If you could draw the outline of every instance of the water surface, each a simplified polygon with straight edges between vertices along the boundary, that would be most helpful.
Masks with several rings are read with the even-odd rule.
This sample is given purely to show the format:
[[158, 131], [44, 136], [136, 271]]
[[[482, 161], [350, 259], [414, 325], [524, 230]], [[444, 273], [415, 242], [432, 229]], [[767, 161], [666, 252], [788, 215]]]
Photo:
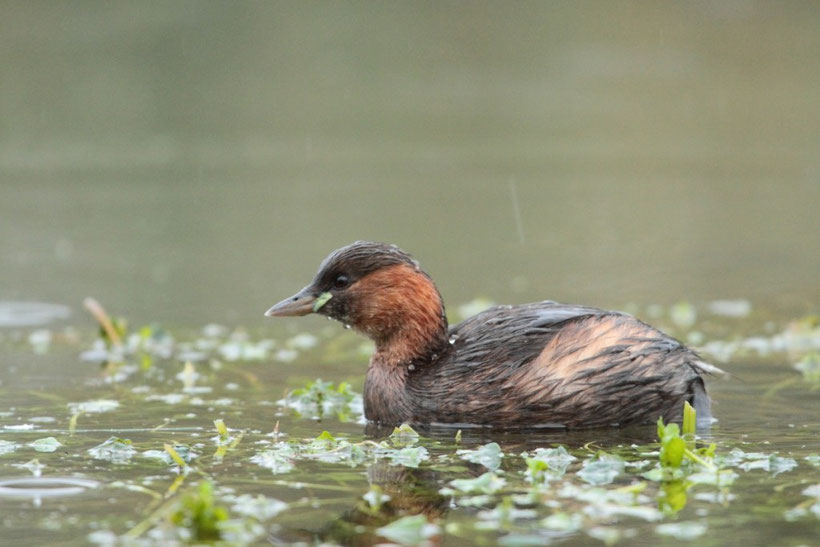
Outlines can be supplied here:
[[[478, 541], [674, 542], [688, 533], [705, 543], [809, 544], [819, 523], [806, 489], [820, 482], [813, 454], [820, 453], [816, 375], [794, 368], [819, 348], [811, 314], [818, 314], [820, 254], [817, 206], [820, 201], [820, 104], [817, 99], [820, 10], [813, 3], [760, 3], [682, 4], [632, 2], [606, 7], [578, 4], [312, 5], [192, 3], [115, 5], [84, 2], [61, 6], [22, 3], [5, 6], [0, 24], [0, 416], [1, 479], [40, 476], [98, 480], [102, 486], [71, 497], [0, 498], [5, 540], [10, 543], [85, 542], [131, 533], [145, 539], [179, 531], [152, 515], [208, 478], [234, 517], [241, 514], [230, 496], [257, 494], [289, 504], [251, 518], [256, 540], [370, 542], [375, 529], [404, 515], [426, 514], [448, 544]], [[701, 349], [731, 376], [710, 383], [719, 423], [702, 437], [725, 456], [736, 449], [795, 461], [790, 470], [754, 468], [754, 457], [731, 465], [739, 478], [728, 488], [690, 487], [685, 508], [652, 521], [663, 489], [648, 481], [640, 515], [602, 516], [601, 508], [560, 493], [565, 486], [588, 487], [577, 472], [597, 448], [634, 459], [656, 447], [655, 429], [526, 434], [465, 431], [458, 447], [452, 431], [421, 431], [428, 457], [415, 468], [373, 455], [352, 465], [295, 457], [293, 470], [276, 474], [251, 459], [269, 448], [277, 420], [284, 439], [315, 439], [324, 429], [352, 444], [379, 439], [352, 415], [311, 420], [277, 404], [285, 392], [320, 378], [361, 392], [367, 349], [354, 334], [316, 318], [271, 323], [261, 316], [270, 305], [307, 283], [328, 251], [359, 238], [389, 241], [414, 254], [439, 285], [452, 317], [476, 297], [507, 304], [549, 299], [631, 311]], [[128, 355], [125, 368], [103, 368], [79, 357], [93, 345], [97, 328], [80, 303], [94, 295], [135, 334], [144, 325], [160, 323], [177, 341], [168, 357]], [[508, 486], [472, 507], [464, 494], [441, 494], [451, 481], [480, 475], [487, 469], [458, 457], [457, 452], [498, 442]], [[578, 458], [565, 476], [528, 504], [523, 452], [560, 444]], [[249, 333], [249, 341], [272, 340], [234, 363], [216, 349], [194, 348], [209, 322], [226, 326], [215, 338], [236, 351], [235, 329]], [[196, 470], [176, 487], [174, 466], [139, 455], [175, 441], [193, 448]], [[88, 453], [113, 436], [130, 440], [136, 454], [121, 464]], [[218, 461], [214, 418], [245, 436]], [[383, 509], [363, 513], [363, 497], [376, 484], [394, 500]], [[177, 376], [195, 352], [206, 353], [189, 392]], [[559, 513], [582, 519], [580, 529], [551, 530], [542, 520]], [[635, 467], [603, 487], [613, 491], [646, 481]], [[102, 400], [120, 403], [106, 412], [79, 412], [74, 404]], [[62, 446], [41, 453], [26, 444], [53, 436]], [[715, 301], [727, 300], [742, 312], [714, 313]], [[318, 338], [311, 349], [293, 338], [306, 333]], [[500, 507], [507, 512], [500, 520], [485, 513]]]

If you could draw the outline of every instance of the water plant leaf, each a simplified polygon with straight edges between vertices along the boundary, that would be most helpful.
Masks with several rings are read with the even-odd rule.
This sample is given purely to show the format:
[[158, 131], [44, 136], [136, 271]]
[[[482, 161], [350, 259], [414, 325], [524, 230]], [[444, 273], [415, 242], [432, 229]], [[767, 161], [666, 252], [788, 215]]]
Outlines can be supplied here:
[[165, 451], [171, 458], [181, 469], [185, 469], [187, 466], [185, 460], [183, 459], [172, 445], [166, 443], [164, 446]]
[[[144, 458], [160, 460], [168, 464], [177, 463], [170, 454], [170, 453], [164, 450], [146, 450], [139, 455]], [[177, 443], [172, 446], [177, 455], [186, 463], [190, 463], [199, 455], [192, 450], [189, 446]]]
[[420, 514], [420, 515], [405, 516], [385, 526], [381, 527], [376, 530], [377, 534], [391, 541], [404, 545], [416, 545], [437, 535], [440, 533], [440, 528], [436, 525], [429, 522], [425, 516]]
[[706, 484], [718, 486], [728, 486], [732, 484], [739, 475], [729, 469], [722, 469], [717, 471], [705, 471], [691, 474], [686, 477], [688, 481], [697, 484]]
[[246, 516], [252, 517], [260, 521], [265, 521], [275, 516], [288, 508], [288, 504], [283, 501], [265, 496], [260, 494], [255, 496], [248, 494], [244, 494], [238, 496], [226, 495], [221, 498], [225, 501], [231, 503], [230, 508], [232, 512]]
[[85, 413], [99, 413], [108, 412], [117, 409], [120, 405], [119, 401], [102, 399], [73, 403], [68, 403], [68, 407], [72, 414]]
[[313, 440], [310, 447], [317, 449], [331, 448], [337, 444], [336, 440], [331, 433], [325, 430]]
[[[448, 483], [457, 491], [464, 493], [492, 494], [498, 491], [504, 487], [506, 483], [505, 479], [496, 475], [494, 472], [489, 471], [473, 479], [454, 479]], [[441, 493], [452, 493], [451, 489], [443, 489]]]
[[62, 444], [56, 438], [52, 437], [48, 437], [44, 438], [38, 439], [26, 445], [39, 452], [53, 452], [57, 450]]
[[530, 456], [524, 455], [527, 468], [525, 476], [529, 482], [536, 483], [540, 483], [558, 479], [564, 476], [567, 468], [576, 458], [567, 452], [565, 446], [559, 446], [555, 448], [539, 448]]
[[20, 444], [15, 442], [6, 440], [0, 439], [0, 455], [9, 453], [13, 452], [20, 447]]
[[775, 475], [791, 470], [797, 467], [797, 462], [791, 458], [778, 457], [775, 453], [762, 458], [744, 462], [739, 467], [745, 471], [758, 469], [771, 472]]
[[494, 472], [500, 465], [504, 455], [499, 445], [495, 442], [491, 442], [472, 450], [467, 449], [459, 450], [456, 453], [463, 459], [470, 462], [480, 464]]
[[294, 469], [294, 462], [296, 455], [295, 451], [288, 443], [282, 442], [278, 442], [273, 448], [257, 453], [250, 458], [250, 461], [265, 468], [270, 469], [272, 473], [277, 474], [288, 473]]
[[584, 461], [581, 469], [577, 474], [580, 479], [590, 484], [597, 485], [602, 485], [611, 483], [619, 475], [624, 472], [624, 464], [623, 460], [612, 454], [601, 453], [594, 459], [589, 459]]
[[671, 522], [658, 525], [654, 531], [660, 535], [669, 536], [682, 541], [690, 541], [698, 538], [706, 532], [707, 526], [704, 524], [696, 522]]
[[794, 368], [802, 373], [805, 380], [812, 383], [820, 383], [820, 352], [810, 352], [804, 356], [801, 360], [794, 364]]
[[116, 437], [111, 437], [102, 443], [88, 450], [88, 452], [93, 458], [112, 462], [113, 463], [125, 463], [129, 461], [137, 451], [132, 445], [130, 440]]
[[421, 462], [429, 459], [429, 455], [427, 449], [421, 446], [416, 447], [407, 447], [394, 451], [390, 455], [391, 460], [395, 464], [413, 468], [417, 468]]
[[688, 401], [684, 401], [684, 406], [682, 430], [682, 434], [694, 436], [696, 433], [696, 410], [692, 407]]
[[224, 507], [217, 505], [213, 492], [213, 485], [208, 481], [202, 481], [195, 490], [191, 491], [181, 498], [176, 510], [170, 515], [169, 519], [174, 525], [182, 527], [190, 531], [192, 538], [198, 541], [213, 541], [221, 538], [220, 523], [228, 520], [228, 512]]
[[230, 435], [227, 427], [222, 419], [217, 419], [213, 422], [219, 436], [219, 441], [223, 443], [230, 441]]
[[301, 416], [316, 419], [334, 415], [341, 421], [356, 421], [363, 413], [363, 402], [360, 394], [354, 393], [347, 382], [342, 382], [337, 385], [318, 379], [312, 382], [307, 383], [304, 387], [295, 389], [288, 393], [284, 399], [277, 401], [279, 405], [293, 410]]
[[390, 434], [389, 438], [392, 444], [399, 446], [409, 446], [414, 444], [419, 440], [420, 436], [409, 424], [404, 423], [399, 426], [394, 428], [393, 432]]
[[28, 471], [35, 477], [40, 477], [42, 473], [42, 470], [46, 468], [46, 466], [40, 462], [37, 458], [36, 458], [21, 464], [14, 463], [10, 465], [14, 467], [24, 469]]
[[686, 447], [685, 441], [680, 437], [671, 437], [663, 442], [659, 456], [660, 460], [662, 466], [675, 468], [680, 467]]
[[330, 292], [322, 292], [316, 299], [313, 304], [312, 309], [314, 313], [318, 312], [333, 296]]
[[540, 525], [548, 529], [565, 532], [574, 532], [580, 530], [583, 524], [583, 518], [581, 514], [575, 513], [557, 512], [541, 520]]
[[510, 496], [505, 496], [495, 507], [489, 510], [479, 511], [478, 518], [484, 521], [480, 526], [477, 523], [476, 527], [482, 529], [489, 529], [496, 530], [517, 520], [526, 519], [534, 519], [537, 515], [537, 511], [530, 509], [521, 509], [516, 507]]

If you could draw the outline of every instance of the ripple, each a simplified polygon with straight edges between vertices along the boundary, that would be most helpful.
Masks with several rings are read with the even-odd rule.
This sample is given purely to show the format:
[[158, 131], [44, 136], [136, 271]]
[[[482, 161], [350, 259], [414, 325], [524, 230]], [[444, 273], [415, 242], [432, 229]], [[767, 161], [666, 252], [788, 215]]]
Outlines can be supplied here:
[[38, 498], [61, 497], [82, 494], [85, 490], [98, 487], [100, 483], [96, 481], [86, 479], [53, 477], [49, 478], [37, 477], [0, 479], [0, 497], [19, 498]]

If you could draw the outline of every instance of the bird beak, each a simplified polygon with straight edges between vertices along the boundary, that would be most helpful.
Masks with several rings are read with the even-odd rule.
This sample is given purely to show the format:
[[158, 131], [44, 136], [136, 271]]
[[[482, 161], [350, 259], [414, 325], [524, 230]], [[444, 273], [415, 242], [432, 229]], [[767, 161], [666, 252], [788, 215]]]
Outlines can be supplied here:
[[330, 294], [325, 292], [317, 296], [314, 289], [309, 285], [294, 295], [281, 301], [266, 311], [265, 316], [270, 317], [303, 316], [316, 311], [329, 300]]

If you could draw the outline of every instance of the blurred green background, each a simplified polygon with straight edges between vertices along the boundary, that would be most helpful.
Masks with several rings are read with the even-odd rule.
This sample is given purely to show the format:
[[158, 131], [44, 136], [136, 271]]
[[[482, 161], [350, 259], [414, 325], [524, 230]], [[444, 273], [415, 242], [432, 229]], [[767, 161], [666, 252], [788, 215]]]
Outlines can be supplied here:
[[816, 2], [419, 2], [415, 3], [209, 2], [2, 2], [0, 14], [0, 300], [43, 300], [78, 307], [88, 294], [138, 322], [156, 320], [173, 325], [219, 321], [256, 325], [269, 305], [307, 283], [326, 252], [359, 238], [396, 243], [419, 258], [452, 306], [481, 295], [507, 304], [547, 298], [603, 306], [740, 298], [790, 316], [815, 310], [820, 292], [820, 100], [820, 5]]

